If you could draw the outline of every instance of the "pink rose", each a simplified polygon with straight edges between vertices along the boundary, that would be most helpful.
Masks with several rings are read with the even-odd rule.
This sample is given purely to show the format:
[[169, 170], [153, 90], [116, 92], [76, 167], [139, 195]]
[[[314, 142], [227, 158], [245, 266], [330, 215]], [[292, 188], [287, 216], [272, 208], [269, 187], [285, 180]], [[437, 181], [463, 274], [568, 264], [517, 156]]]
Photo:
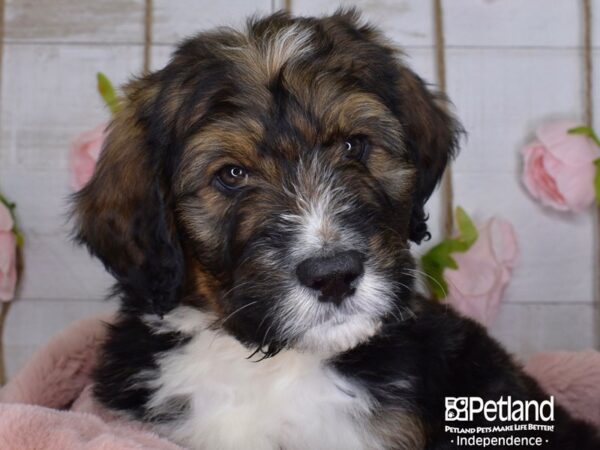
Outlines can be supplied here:
[[10, 212], [6, 205], [0, 201], [0, 301], [9, 301], [13, 299], [15, 291], [17, 279], [17, 243], [16, 238], [12, 230], [14, 223]]
[[78, 191], [91, 179], [106, 136], [106, 124], [102, 124], [92, 130], [82, 133], [73, 143], [70, 153], [71, 185], [74, 190]]
[[492, 218], [485, 223], [478, 231], [479, 237], [469, 250], [464, 253], [456, 253], [452, 255], [458, 266], [458, 270], [446, 269], [443, 274], [448, 286], [448, 295], [445, 300], [461, 313], [479, 322], [485, 326], [490, 326], [496, 318], [503, 293], [511, 277], [511, 273], [519, 253], [516, 235], [512, 225], [508, 222], [500, 219]]
[[569, 134], [568, 130], [577, 126], [576, 122], [562, 121], [541, 125], [536, 132], [537, 139], [523, 149], [524, 162], [523, 181], [529, 193], [543, 204], [564, 211], [568, 210], [581, 212], [591, 205], [595, 198], [594, 183], [595, 170], [594, 160], [600, 156], [598, 149], [591, 139], [583, 135]]

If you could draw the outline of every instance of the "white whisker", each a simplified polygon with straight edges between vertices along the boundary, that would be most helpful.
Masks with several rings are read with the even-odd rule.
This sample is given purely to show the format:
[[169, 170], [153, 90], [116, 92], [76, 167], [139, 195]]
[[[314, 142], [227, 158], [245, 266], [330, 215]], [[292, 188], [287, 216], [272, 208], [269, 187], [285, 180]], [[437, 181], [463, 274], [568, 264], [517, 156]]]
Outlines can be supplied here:
[[219, 321], [220, 325], [222, 326], [236, 314], [245, 309], [258, 303], [258, 301], [254, 301], [242, 306], [234, 311], [221, 321]]
[[[431, 280], [442, 290], [444, 298], [445, 296], [446, 298], [447, 294], [447, 293], [443, 286], [439, 283], [439, 281], [434, 278], [430, 275], [418, 269], [405, 268], [404, 270], [406, 270], [414, 272], [419, 275], [421, 275]], [[410, 276], [412, 276], [410, 274], [406, 273], [404, 274]], [[417, 279], [416, 276], [415, 279]]]

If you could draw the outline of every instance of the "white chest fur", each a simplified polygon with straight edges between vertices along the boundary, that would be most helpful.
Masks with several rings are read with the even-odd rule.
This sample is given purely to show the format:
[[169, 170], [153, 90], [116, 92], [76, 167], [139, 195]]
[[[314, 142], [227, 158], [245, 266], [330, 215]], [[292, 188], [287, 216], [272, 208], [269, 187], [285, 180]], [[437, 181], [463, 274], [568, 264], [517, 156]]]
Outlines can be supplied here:
[[[229, 335], [201, 329], [191, 341], [177, 351], [170, 352], [159, 358], [160, 376], [152, 382], [156, 389], [150, 405], [161, 411], [175, 398], [187, 398], [191, 406], [182, 419], [164, 426], [163, 432], [177, 442], [194, 449], [218, 450], [259, 450], [378, 449], [382, 447], [370, 432], [368, 423], [373, 401], [365, 392], [342, 377], [315, 355], [285, 351], [272, 358], [257, 362], [246, 360], [250, 352]], [[185, 328], [185, 324], [180, 322], [178, 328]]]

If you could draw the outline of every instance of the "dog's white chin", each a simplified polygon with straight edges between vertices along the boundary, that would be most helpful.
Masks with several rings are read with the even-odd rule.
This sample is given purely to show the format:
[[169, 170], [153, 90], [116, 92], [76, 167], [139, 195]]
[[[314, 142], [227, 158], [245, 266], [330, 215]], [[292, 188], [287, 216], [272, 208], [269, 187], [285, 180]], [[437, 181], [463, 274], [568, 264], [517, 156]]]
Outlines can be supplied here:
[[375, 335], [381, 327], [381, 321], [365, 314], [355, 314], [342, 317], [334, 317], [324, 322], [314, 326], [303, 333], [294, 346], [299, 350], [319, 353], [332, 354], [343, 352], [351, 349], [367, 341]]

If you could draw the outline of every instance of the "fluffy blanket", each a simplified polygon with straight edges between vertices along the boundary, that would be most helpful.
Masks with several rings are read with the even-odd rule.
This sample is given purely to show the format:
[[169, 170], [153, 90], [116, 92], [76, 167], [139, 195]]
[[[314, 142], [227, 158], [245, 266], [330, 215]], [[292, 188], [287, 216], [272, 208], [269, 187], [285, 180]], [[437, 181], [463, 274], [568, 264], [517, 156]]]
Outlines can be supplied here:
[[139, 423], [128, 421], [105, 410], [92, 399], [90, 377], [96, 361], [99, 347], [105, 336], [106, 324], [112, 320], [112, 316], [101, 316], [77, 321], [55, 337], [44, 347], [38, 350], [22, 370], [5, 386], [0, 391], [0, 449], [69, 450], [73, 449], [100, 450], [130, 449], [181, 450], [178, 446], [160, 437]]
[[[99, 347], [105, 336], [105, 323], [112, 321], [112, 316], [85, 319], [75, 323], [53, 338], [49, 344], [37, 351], [28, 363], [0, 392], [0, 448], [54, 450], [83, 449], [94, 450], [117, 449], [149, 449], [174, 450], [180, 447], [160, 437], [139, 423], [127, 421], [103, 409], [93, 401], [90, 389], [90, 376], [95, 364]], [[582, 352], [556, 352], [539, 354], [530, 359], [524, 368], [551, 394], [574, 415], [600, 426], [600, 353], [590, 350]]]

